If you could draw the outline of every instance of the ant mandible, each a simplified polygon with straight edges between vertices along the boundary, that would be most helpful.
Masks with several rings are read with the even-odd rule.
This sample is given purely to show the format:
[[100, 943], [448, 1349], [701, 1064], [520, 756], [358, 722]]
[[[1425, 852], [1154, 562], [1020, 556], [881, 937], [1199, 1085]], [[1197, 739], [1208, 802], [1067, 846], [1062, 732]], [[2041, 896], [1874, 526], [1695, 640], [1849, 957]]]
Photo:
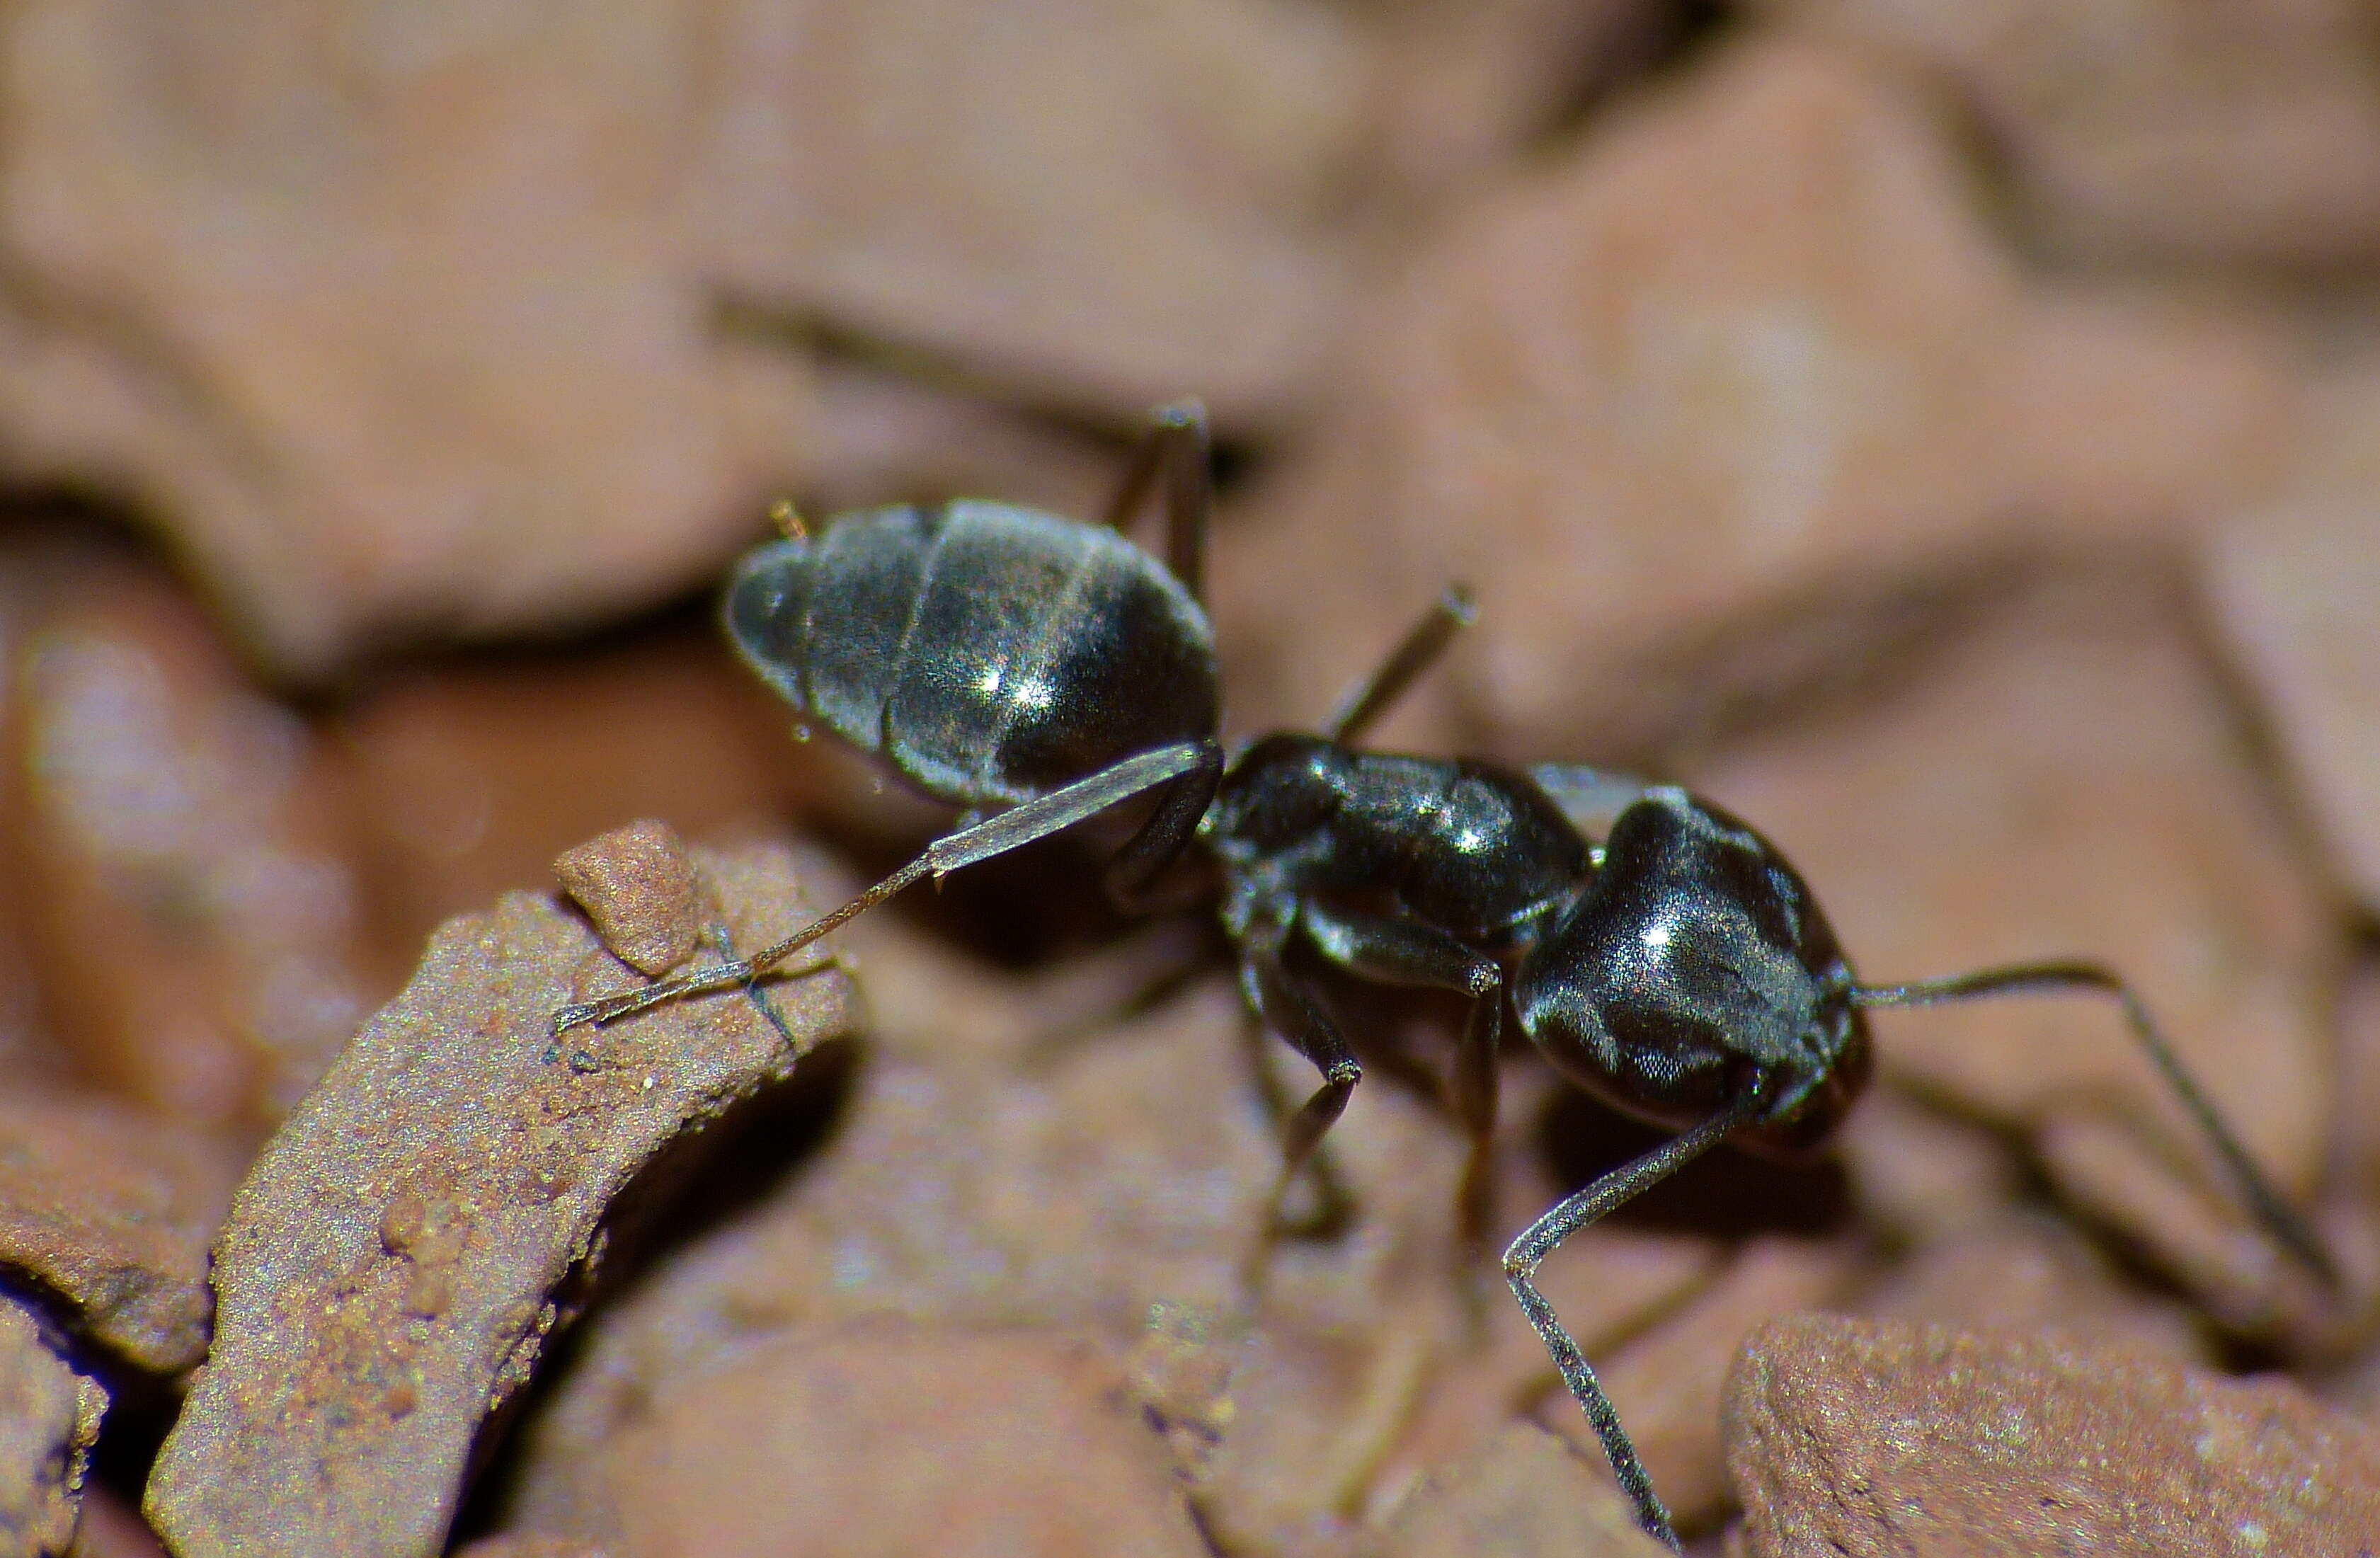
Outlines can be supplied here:
[[[929, 874], [937, 878], [1042, 838], [1135, 797], [1152, 797], [1151, 811], [1106, 868], [1110, 891], [1129, 902], [1196, 841], [1221, 869], [1221, 916], [1249, 1006], [1321, 1072], [1322, 1084], [1288, 1123], [1273, 1205], [1341, 1114], [1363, 1072], [1293, 956], [1294, 951], [1377, 983], [1451, 990], [1471, 998], [1449, 1089], [1471, 1147], [1458, 1196], [1467, 1237], [1484, 1235], [1499, 1043], [1506, 1008], [1560, 1075], [1618, 1108], [1682, 1134], [1568, 1196], [1513, 1241], [1502, 1259], [1508, 1284], [1593, 1427], [1644, 1528], [1674, 1549], [1672, 1527], [1607, 1395], [1534, 1281], [1540, 1264], [1564, 1239], [1730, 1138], [1756, 1151], [1796, 1151], [1825, 1138], [1856, 1099], [1872, 1068], [1864, 1010], [2025, 992], [2089, 992], [2110, 995], [2271, 1235], [2329, 1287], [2338, 1276], [2321, 1244], [2263, 1175], [2122, 980], [2089, 962], [2031, 963], [1900, 986], [1859, 983], [1802, 877], [1752, 828], [1685, 790], [1573, 767], [1390, 755], [1359, 749], [1362, 735], [1470, 618], [1467, 598], [1449, 590], [1316, 734], [1271, 733], [1228, 758], [1219, 739], [1219, 676], [1199, 585], [1210, 497], [1205, 411], [1187, 400], [1156, 412], [1099, 528], [1017, 505], [976, 500], [840, 515], [813, 537], [784, 509], [785, 538], [746, 555], [726, 587], [724, 627], [746, 662], [798, 709], [941, 799], [979, 814], [850, 902], [759, 953], [557, 1012], [553, 1030], [612, 1021], [696, 992], [747, 986], [794, 953]], [[1163, 564], [1119, 533], [1160, 482], [1167, 539]]]

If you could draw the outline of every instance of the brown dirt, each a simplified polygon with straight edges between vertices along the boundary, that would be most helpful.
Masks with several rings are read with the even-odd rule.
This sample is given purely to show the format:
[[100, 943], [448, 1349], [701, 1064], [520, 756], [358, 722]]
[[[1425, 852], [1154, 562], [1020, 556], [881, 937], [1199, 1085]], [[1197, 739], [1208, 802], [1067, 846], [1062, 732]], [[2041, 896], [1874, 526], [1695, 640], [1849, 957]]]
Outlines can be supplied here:
[[[1489, 1263], [1459, 1248], [1451, 1190], [1464, 1152], [1441, 1085], [1459, 1009], [1423, 992], [1329, 984], [1367, 1073], [1329, 1147], [1338, 1212], [1256, 1258], [1281, 1119], [1314, 1071], [1248, 1024], [1199, 910], [1137, 931], [1099, 895], [1091, 835], [968, 870], [839, 932], [831, 972], [769, 980], [785, 1034], [735, 991], [545, 1048], [553, 1005], [770, 936], [906, 860], [951, 813], [793, 716], [719, 641], [707, 593], [783, 492], [817, 529], [852, 505], [988, 495], [1095, 519], [1151, 401], [1203, 395], [1221, 439], [1210, 602], [1233, 735], [1314, 721], [1450, 577], [1476, 586], [1481, 618], [1378, 732], [1384, 749], [1609, 763], [1694, 784], [1771, 834], [1809, 878], [1864, 977], [1897, 980], [2040, 955], [2096, 957], [2129, 978], [2347, 1277], [2325, 1294], [2259, 1227], [2103, 1001], [2038, 999], [1879, 1016], [1877, 1080], [1832, 1148], [1796, 1166], [1718, 1152], [1555, 1254], [1542, 1285], [1607, 1381], [1696, 1553], [1790, 1552], [1869, 1487], [1943, 1472], [1931, 1551], [2036, 1550], [2047, 1515], [1982, 1477], [2011, 1400], [2124, 1449], [2120, 1478], [2074, 1481], [2074, 1521], [2126, 1499], [2168, 1548], [2321, 1551], [2336, 1530], [2252, 1510], [2254, 1481], [2357, 1477], [2380, 1394], [2380, 88], [2353, 2], [1456, 0], [628, 0], [590, 7], [27, 0], [0, 13], [0, 1294], [30, 1373], [0, 1503], [28, 1552], [516, 1554], [1118, 1548], [1237, 1558], [1641, 1551], [1577, 1410]], [[1512, 1033], [1492, 1175], [1498, 1236], [1659, 1138], [1562, 1087]], [[1875, 1430], [1902, 1407], [1928, 1447], [1912, 1467]]]

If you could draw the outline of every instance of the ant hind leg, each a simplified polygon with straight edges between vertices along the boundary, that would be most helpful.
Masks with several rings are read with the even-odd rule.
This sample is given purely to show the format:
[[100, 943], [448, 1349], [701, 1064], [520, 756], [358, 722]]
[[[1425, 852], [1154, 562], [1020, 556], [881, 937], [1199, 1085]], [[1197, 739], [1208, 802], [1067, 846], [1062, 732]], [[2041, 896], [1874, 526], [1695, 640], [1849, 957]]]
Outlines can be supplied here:
[[1110, 527], [1122, 531], [1146, 500], [1151, 487], [1162, 478], [1165, 527], [1164, 562], [1195, 600], [1203, 601], [1203, 568], [1206, 537], [1211, 508], [1211, 441], [1206, 408], [1196, 398], [1184, 398], [1155, 408], [1104, 516]]
[[1279, 1034], [1322, 1072], [1323, 1083], [1290, 1118], [1282, 1131], [1282, 1162], [1269, 1199], [1258, 1244], [1252, 1252], [1243, 1284], [1252, 1293], [1261, 1290], [1263, 1271], [1284, 1229], [1281, 1211], [1288, 1190], [1339, 1119], [1362, 1076], [1362, 1068], [1335, 1025], [1281, 964], [1278, 933], [1263, 941], [1253, 937], [1242, 946], [1241, 977], [1244, 992], [1265, 1027]]
[[1155, 878], [1184, 852], [1219, 788], [1226, 760], [1219, 743], [1202, 742], [1195, 767], [1160, 789], [1157, 807], [1137, 833], [1118, 849], [1106, 869], [1103, 883], [1111, 901], [1128, 912], [1154, 907], [1148, 892]]
[[930, 874], [939, 877], [1046, 837], [1108, 808], [1199, 769], [1215, 759], [1213, 742], [1182, 742], [1126, 759], [1085, 778], [934, 841], [926, 851], [855, 898], [781, 941], [747, 957], [694, 970], [673, 979], [598, 1000], [563, 1007], [552, 1016], [552, 1030], [556, 1036], [580, 1025], [611, 1023], [686, 996], [747, 985], [790, 955]]

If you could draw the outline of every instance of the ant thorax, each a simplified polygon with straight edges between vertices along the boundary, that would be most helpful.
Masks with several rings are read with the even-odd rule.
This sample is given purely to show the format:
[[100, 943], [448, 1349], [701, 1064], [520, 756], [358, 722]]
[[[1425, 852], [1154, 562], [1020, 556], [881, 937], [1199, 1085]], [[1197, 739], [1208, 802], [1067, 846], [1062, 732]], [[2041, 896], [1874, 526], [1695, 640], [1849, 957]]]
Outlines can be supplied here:
[[1525, 774], [1478, 760], [1415, 757], [1360, 750], [1317, 736], [1280, 733], [1253, 744], [1229, 770], [1203, 831], [1238, 897], [1354, 900], [1419, 921], [1474, 946], [1509, 947], [1529, 941], [1575, 895], [1588, 872], [1588, 846], [1550, 798]]

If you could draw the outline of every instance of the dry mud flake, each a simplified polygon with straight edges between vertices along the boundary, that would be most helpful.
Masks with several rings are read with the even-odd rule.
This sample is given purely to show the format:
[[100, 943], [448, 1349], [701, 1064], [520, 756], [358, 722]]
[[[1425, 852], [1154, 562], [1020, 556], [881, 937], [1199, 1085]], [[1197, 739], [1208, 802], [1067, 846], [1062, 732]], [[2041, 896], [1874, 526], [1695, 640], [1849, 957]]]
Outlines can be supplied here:
[[[1666, 1362], [1712, 1382], [1708, 1389], [1681, 1377], [1677, 1409], [1660, 1413], [1664, 1424], [1684, 1426], [1699, 1413], [1711, 1451], [1692, 1451], [1696, 1459], [1716, 1459], [1715, 1387], [1735, 1339], [1703, 1302], [1719, 1290], [1740, 1287], [1742, 1274], [1718, 1235], [1601, 1223], [1566, 1240], [1539, 1271], [1538, 1286], [1585, 1355], [1603, 1369], [1640, 1338], [1693, 1334], [1704, 1337], [1719, 1360], [1708, 1368], [1670, 1347]], [[1618, 1496], [1602, 1452], [1588, 1440], [1584, 1419], [1559, 1383], [1544, 1344], [1492, 1271], [1480, 1272], [1487, 1333], [1484, 1346], [1451, 1346], [1440, 1356], [1403, 1436], [1372, 1481], [1367, 1507], [1376, 1509], [1427, 1477], [1443, 1479], [1452, 1464], [1466, 1463], [1513, 1419], [1517, 1404], [1536, 1402], [1557, 1422], [1565, 1411], [1575, 1417], [1572, 1449], [1583, 1475], [1606, 1496]], [[1807, 1300], [1807, 1291], [1774, 1299], [1771, 1308]], [[1519, 1204], [1534, 1210], [1552, 1202], [1548, 1195]], [[1770, 1311], [1762, 1308], [1738, 1324], [1739, 1331]]]
[[18, 473], [128, 493], [156, 514], [260, 651], [287, 673], [320, 675], [387, 636], [503, 630], [576, 621], [659, 598], [701, 578], [747, 529], [765, 484], [796, 464], [808, 391], [796, 357], [717, 344], [701, 288], [689, 281], [675, 219], [686, 123], [699, 116], [701, 29], [690, 9], [665, 0], [478, 7], [292, 6], [269, 0], [188, 10], [105, 0], [45, 0], [11, 9], [0, 35], [0, 69], [10, 104], [8, 159], [0, 172], [0, 237], [37, 351], [7, 375], [45, 374], [0, 398], [22, 410], [0, 434]]
[[[484, 1418], [523, 1382], [560, 1313], [559, 1285], [600, 1258], [606, 1208], [653, 1154], [763, 1085], [786, 1076], [799, 1053], [844, 1029], [849, 991], [832, 968], [764, 986], [778, 1020], [745, 992], [674, 1004], [606, 1029], [548, 1038], [555, 1007], [638, 982], [575, 916], [542, 895], [511, 894], [491, 913], [463, 917], [440, 929], [407, 990], [366, 1027], [257, 1161], [216, 1251], [217, 1323], [214, 1349], [156, 1464], [145, 1508], [178, 1558], [224, 1553], [426, 1555], [439, 1551], [459, 1496], [468, 1449]], [[808, 913], [781, 849], [696, 856], [735, 946], [759, 946], [802, 924]]]
[[1878, 1287], [1861, 1295], [1857, 1308], [1875, 1318], [1957, 1328], [2041, 1331], [2069, 1335], [2092, 1345], [2119, 1345], [2184, 1362], [2208, 1362], [2212, 1342], [2181, 1302], [2119, 1277], [2112, 1262], [2068, 1222], [2028, 1209], [2010, 1209], [1912, 1253]]
[[11, 542], [0, 562], [20, 583], [18, 620], [0, 648], [0, 678], [12, 718], [0, 723], [0, 858], [41, 988], [41, 1005], [82, 1077], [167, 1115], [261, 1134], [310, 1087], [399, 972], [371, 939], [349, 834], [351, 797], [340, 761], [293, 711], [259, 695], [195, 599], [153, 561], [83, 536], [37, 530]]
[[1955, 1116], [1891, 1089], [1872, 1089], [1842, 1123], [1832, 1141], [1861, 1213], [1872, 1231], [1903, 1248], [1924, 1248], [1998, 1216], [2022, 1195], [2023, 1164], [2004, 1138], [1978, 1122]]
[[2349, 0], [1763, 0], [1757, 8], [1808, 21], [1869, 53], [1897, 53], [1951, 83], [1992, 133], [1992, 147], [2034, 239], [2069, 254], [2104, 262], [2174, 261], [2291, 267], [2366, 264], [2380, 249], [2380, 71], [2368, 46], [2368, 11]]
[[2380, 590], [2380, 360], [2367, 357], [2313, 383], [2286, 476], [2275, 492], [2207, 529], [2198, 551], [2200, 577], [2212, 618], [2288, 762], [2295, 788], [2327, 847], [2325, 861], [2369, 910], [2380, 909], [2380, 638], [2372, 631], [2372, 603]]
[[390, 677], [341, 712], [334, 739], [356, 773], [365, 859], [380, 915], [413, 953], [440, 920], [486, 903], [512, 885], [538, 879], [559, 852], [630, 817], [660, 817], [688, 836], [763, 837], [801, 802], [808, 748], [789, 743], [784, 703], [736, 663], [708, 622], [617, 645], [419, 670]]
[[1778, 1321], [1752, 1339], [1730, 1380], [1727, 1411], [1729, 1469], [1743, 1515], [1746, 1558], [1872, 1558], [1919, 1553], [2082, 1552], [2140, 1558], [2183, 1552], [2244, 1557], [2361, 1558], [2380, 1545], [2380, 1433], [2281, 1380], [2237, 1381], [2135, 1351], [2010, 1333], [1985, 1334], [1813, 1314]]
[[[820, 514], [951, 496], [983, 494], [1062, 515], [1090, 517], [1103, 512], [1125, 467], [1122, 438], [1097, 435], [921, 375], [860, 359], [827, 358], [817, 368], [816, 460], [801, 489]], [[1119, 421], [1114, 433], [1137, 435], [1144, 424]]]
[[926, 1552], [965, 1558], [1014, 1554], [1197, 1558], [1206, 1553], [1158, 1438], [1130, 1398], [1123, 1373], [1090, 1344], [1050, 1333], [950, 1331], [880, 1316], [783, 1338], [722, 1372], [683, 1378], [603, 1447], [591, 1486], [600, 1507], [581, 1511], [603, 1547], [645, 1558], [905, 1558]]
[[108, 1402], [107, 1392], [94, 1381], [76, 1371], [44, 1342], [40, 1320], [14, 1299], [0, 1298], [0, 1558], [35, 1558], [66, 1552], [73, 1539], [88, 1459]]
[[1483, 627], [1448, 661], [1448, 685], [1470, 728], [1512, 755], [1621, 754], [1670, 745], [1741, 700], [1776, 697], [1937, 624], [1941, 602], [1997, 564], [2062, 546], [2173, 533], [2180, 519], [2254, 486], [2271, 462], [2292, 393], [2276, 345], [2252, 329], [2207, 319], [2147, 318], [2030, 284], [1984, 226], [1934, 107], [1906, 82], [1800, 43], [1755, 37], [1620, 105], [1559, 162], [1500, 188], [1440, 233], [1354, 329], [1344, 408], [1307, 460], [1257, 499], [1267, 522], [1219, 532], [1214, 590], [1221, 638], [1251, 663], [1232, 684], [1242, 712], [1306, 723], [1450, 578], [1476, 586]]
[[613, 1558], [605, 1549], [581, 1540], [531, 1532], [522, 1533], [507, 1532], [482, 1539], [459, 1551], [456, 1558]]
[[2346, 982], [2339, 1004], [2341, 1044], [2339, 1078], [2340, 1163], [2347, 1190], [2364, 1206], [2380, 1206], [2380, 962], [2368, 955], [2358, 960]]
[[[1247, 1317], [1240, 1280], [1279, 1162], [1278, 1137], [1247, 1085], [1240, 995], [1220, 977], [1122, 1024], [1111, 1014], [1140, 980], [1077, 968], [1026, 982], [933, 953], [891, 921], [869, 916], [850, 927], [874, 1020], [868, 1054], [828, 1150], [752, 1211], [690, 1245], [595, 1321], [572, 1372], [529, 1426], [513, 1519], [528, 1529], [608, 1530], [613, 1443], [686, 1379], [733, 1377], [763, 1355], [874, 1312], [973, 1333], [1004, 1329], [1091, 1335], [1126, 1360], [1135, 1397], [1160, 1423], [1210, 1537], [1232, 1552], [1281, 1552], [1319, 1530], [1346, 1534], [1364, 1511], [1502, 1423], [1550, 1367], [1535, 1335], [1501, 1292], [1487, 1292], [1488, 1351], [1465, 1321], [1451, 1209], [1463, 1143], [1442, 1110], [1394, 1084], [1362, 1089], [1330, 1141], [1360, 1216], [1345, 1239], [1290, 1242], [1277, 1252], [1263, 1306]], [[1717, 1266], [1701, 1239], [1597, 1228], [1571, 1242], [1549, 1272], [1549, 1289], [1593, 1345], [1662, 1311]], [[1540, 1208], [1549, 1192], [1532, 1176], [1507, 1190], [1508, 1207]], [[1312, 1069], [1293, 1055], [1282, 1077], [1293, 1101], [1311, 1086]], [[1530, 1139], [1531, 1111], [1506, 1114], [1515, 1139]], [[1068, 1022], [1069, 1008], [1109, 1021]]]
[[132, 1504], [102, 1481], [87, 1486], [81, 1503], [79, 1523], [68, 1558], [162, 1558], [165, 1550]]
[[[830, 1149], [753, 1211], [694, 1242], [600, 1317], [573, 1371], [528, 1430], [516, 1513], [529, 1528], [590, 1530], [604, 1502], [608, 1444], [683, 1379], [733, 1377], [757, 1354], [867, 1315], [892, 1313], [931, 1326], [1100, 1335], [1119, 1354], [1135, 1344], [1156, 1309], [1215, 1317], [1236, 1297], [1235, 1272], [1263, 1205], [1279, 1150], [1255, 1110], [1215, 1096], [1216, 1078], [1236, 1076], [1237, 993], [1213, 980], [1195, 998], [1070, 1048], [1062, 1064], [1031, 1077], [978, 1061], [969, 1028], [1009, 983], [977, 971], [953, 996], [940, 1053], [924, 1065], [900, 1055], [905, 1037], [875, 1032]], [[871, 991], [907, 985], [903, 965], [870, 955], [862, 967]], [[915, 993], [869, 1004], [880, 1021]]]
[[1364, 55], [1323, 10], [1238, 0], [739, 0], [725, 7], [718, 53], [725, 77], [694, 162], [692, 217], [710, 273], [735, 294], [771, 310], [816, 318], [1005, 386], [1003, 398], [1055, 399], [1127, 420], [1159, 401], [1196, 391], [1231, 425], [1292, 408], [1313, 373], [1344, 256], [1327, 222], [1358, 139]]
[[2209, 592], [2229, 641], [2262, 700], [2262, 710], [2284, 745], [2299, 785], [2330, 849], [2327, 860], [2368, 909], [2380, 906], [2380, 642], [2372, 631], [2372, 603], [2380, 591], [2380, 487], [2360, 502], [2331, 502], [2252, 517], [2210, 536], [2205, 556]]
[[[1756, 1326], [1779, 1314], [1827, 1303], [1854, 1284], [1864, 1262], [1849, 1240], [1820, 1242], [1767, 1235], [1754, 1240], [1718, 1278], [1653, 1326], [1605, 1357], [1589, 1357], [1656, 1489], [1682, 1529], [1695, 1530], [1714, 1524], [1725, 1507], [1727, 1488], [1719, 1426], [1721, 1395], [1735, 1350]], [[1607, 1488], [1618, 1492], [1606, 1454], [1576, 1401], [1557, 1383], [1537, 1405], [1536, 1419], [1569, 1440]]]
[[[2342, 955], [2322, 884], [2304, 867], [2180, 618], [2163, 590], [2115, 570], [2051, 580], [2010, 599], [1888, 684], [1837, 710], [1733, 745], [1694, 774], [1699, 787], [1759, 827], [1807, 874], [1861, 978], [1884, 984], [2006, 964], [2080, 958], [2104, 963], [2133, 984], [2190, 1070], [2284, 1195], [2304, 1197], [2324, 1158], [2327, 1060], [2321, 997]], [[2175, 1273], [2233, 1323], [2256, 1331], [2274, 1320], [2272, 1282], [2292, 1269], [2252, 1222], [2207, 1145], [2105, 996], [2022, 996], [1874, 1016], [1881, 1077], [2030, 1137], [2061, 1185], [2156, 1252], [2197, 1240], [2137, 1191], [2051, 1148], [2079, 1141], [2069, 1123], [2097, 1118], [2136, 1144], [2131, 1161], [2173, 1188], [2175, 1209], [2201, 1204], [2262, 1262], [2191, 1262]]]
[[241, 1166], [227, 1148], [203, 1134], [99, 1097], [18, 1093], [0, 1098], [0, 1266], [57, 1297], [74, 1327], [143, 1371], [171, 1375], [196, 1365], [207, 1349], [212, 1300], [207, 1285], [209, 1248], [221, 1226]]
[[566, 851], [553, 861], [553, 873], [565, 891], [589, 915], [601, 941], [614, 955], [649, 978], [657, 978], [692, 957], [703, 931], [701, 892], [696, 865], [667, 824], [646, 819]]
[[1670, 24], [1656, 6], [1636, 0], [1378, 0], [1360, 8], [1375, 33], [1378, 55], [1366, 171], [1402, 203], [1428, 209], [1483, 178], [1492, 179], [1530, 145], [1544, 140], [1597, 89], [1640, 60]]

